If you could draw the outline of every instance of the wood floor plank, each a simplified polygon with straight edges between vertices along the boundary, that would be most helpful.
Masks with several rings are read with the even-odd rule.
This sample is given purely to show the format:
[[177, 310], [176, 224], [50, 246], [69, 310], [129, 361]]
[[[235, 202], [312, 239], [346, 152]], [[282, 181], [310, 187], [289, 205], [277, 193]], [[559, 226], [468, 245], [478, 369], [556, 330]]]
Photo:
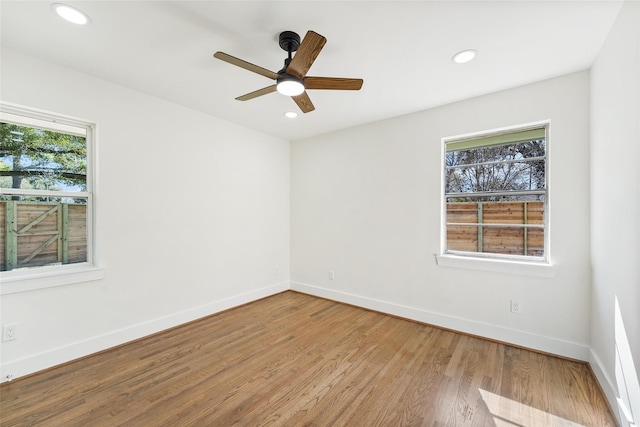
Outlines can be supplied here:
[[615, 426], [614, 421], [600, 389], [587, 364], [546, 355], [298, 293], [289, 291], [8, 383], [0, 385], [0, 426], [335, 426], [499, 426], [503, 425], [552, 426]]

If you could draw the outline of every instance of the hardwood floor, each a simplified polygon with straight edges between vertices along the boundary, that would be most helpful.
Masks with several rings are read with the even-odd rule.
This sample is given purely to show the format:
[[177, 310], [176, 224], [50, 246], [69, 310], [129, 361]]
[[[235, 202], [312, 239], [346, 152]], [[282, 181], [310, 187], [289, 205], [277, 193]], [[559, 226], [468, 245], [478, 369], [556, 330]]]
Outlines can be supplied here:
[[191, 323], [0, 386], [1, 426], [233, 426], [416, 426], [615, 426], [604, 397], [587, 365], [533, 352], [289, 291]]

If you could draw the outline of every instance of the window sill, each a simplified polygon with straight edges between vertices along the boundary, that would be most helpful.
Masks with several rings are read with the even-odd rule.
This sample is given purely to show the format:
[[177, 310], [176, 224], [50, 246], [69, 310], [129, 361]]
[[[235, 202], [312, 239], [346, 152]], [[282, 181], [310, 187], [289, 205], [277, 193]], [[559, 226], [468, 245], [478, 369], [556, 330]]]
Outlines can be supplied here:
[[72, 284], [98, 280], [104, 278], [104, 269], [86, 263], [49, 267], [40, 267], [29, 269], [14, 271], [0, 273], [0, 295], [4, 295]]
[[438, 266], [443, 267], [468, 269], [475, 270], [504, 273], [543, 277], [555, 277], [556, 273], [556, 266], [551, 264], [545, 263], [530, 262], [495, 259], [475, 258], [462, 256], [448, 255], [436, 255], [436, 262]]

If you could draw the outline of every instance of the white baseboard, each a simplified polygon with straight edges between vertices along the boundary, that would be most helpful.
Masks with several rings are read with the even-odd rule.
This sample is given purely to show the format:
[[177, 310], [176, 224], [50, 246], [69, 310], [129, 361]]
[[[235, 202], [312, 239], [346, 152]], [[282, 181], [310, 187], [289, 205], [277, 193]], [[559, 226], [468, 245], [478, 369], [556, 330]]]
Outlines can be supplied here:
[[617, 399], [617, 387], [606, 372], [600, 358], [591, 349], [590, 351], [589, 364], [607, 399], [612, 413], [619, 425], [623, 425], [620, 419], [620, 412]]
[[493, 325], [462, 318], [440, 314], [413, 307], [401, 305], [333, 290], [298, 282], [291, 282], [290, 289], [296, 291], [381, 312], [429, 324], [515, 345], [561, 356], [582, 361], [589, 361], [590, 350], [588, 346]]
[[105, 350], [170, 328], [238, 306], [281, 292], [289, 290], [289, 282], [282, 282], [277, 284], [237, 295], [151, 320], [63, 346], [49, 350], [20, 359], [3, 363], [0, 367], [0, 382], [8, 381], [8, 378], [14, 379]]

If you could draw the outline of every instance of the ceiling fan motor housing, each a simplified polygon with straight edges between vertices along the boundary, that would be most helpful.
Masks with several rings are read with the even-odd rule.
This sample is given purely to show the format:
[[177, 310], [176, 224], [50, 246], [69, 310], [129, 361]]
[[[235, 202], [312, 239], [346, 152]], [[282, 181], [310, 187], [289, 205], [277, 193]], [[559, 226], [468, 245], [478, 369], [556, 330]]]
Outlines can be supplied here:
[[297, 50], [300, 45], [301, 41], [300, 36], [296, 33], [292, 31], [285, 31], [280, 33], [279, 38], [279, 44], [282, 49], [288, 52], [293, 52], [297, 51]]

